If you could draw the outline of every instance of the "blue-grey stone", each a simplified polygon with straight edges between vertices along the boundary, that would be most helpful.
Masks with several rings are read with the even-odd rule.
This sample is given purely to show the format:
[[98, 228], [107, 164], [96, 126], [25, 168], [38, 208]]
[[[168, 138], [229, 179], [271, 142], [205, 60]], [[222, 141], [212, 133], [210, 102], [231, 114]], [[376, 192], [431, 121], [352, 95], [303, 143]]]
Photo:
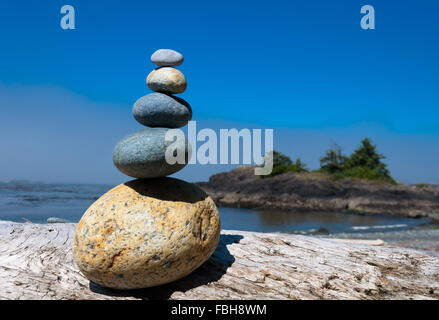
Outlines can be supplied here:
[[160, 93], [152, 93], [138, 99], [133, 106], [132, 112], [135, 119], [140, 123], [146, 126], [152, 127], [179, 128], [185, 126], [192, 117], [192, 110], [189, 104], [185, 100], [171, 95]]
[[179, 163], [169, 164], [166, 160], [166, 151], [169, 146], [171, 150], [175, 149], [171, 145], [175, 146], [178, 143], [174, 141], [166, 141], [165, 136], [169, 129], [165, 128], [149, 128], [135, 132], [123, 138], [116, 146], [113, 152], [113, 161], [115, 165], [122, 173], [135, 178], [150, 178], [163, 177], [174, 173], [182, 169], [187, 163], [190, 154], [189, 145], [186, 137], [183, 143], [179, 143], [178, 147], [184, 154], [184, 163]]
[[184, 59], [182, 54], [176, 51], [169, 49], [159, 49], [152, 54], [151, 59], [152, 63], [153, 63], [159, 66], [177, 66], [182, 64]]

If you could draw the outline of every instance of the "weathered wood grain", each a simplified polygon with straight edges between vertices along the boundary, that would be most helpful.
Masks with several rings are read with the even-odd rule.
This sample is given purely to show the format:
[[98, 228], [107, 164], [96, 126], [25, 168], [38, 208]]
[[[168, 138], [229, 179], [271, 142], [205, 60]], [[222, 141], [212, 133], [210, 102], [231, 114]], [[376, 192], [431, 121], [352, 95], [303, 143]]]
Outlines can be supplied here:
[[386, 246], [373, 246], [362, 244], [331, 241], [298, 235], [270, 234], [236, 231], [223, 231], [218, 248], [209, 260], [188, 277], [164, 286], [134, 291], [117, 291], [104, 288], [89, 282], [77, 269], [72, 259], [71, 240], [76, 224], [61, 224], [41, 225], [28, 223], [24, 224], [0, 221], [0, 299], [7, 299], [282, 299], [439, 299], [439, 256], [409, 249]]

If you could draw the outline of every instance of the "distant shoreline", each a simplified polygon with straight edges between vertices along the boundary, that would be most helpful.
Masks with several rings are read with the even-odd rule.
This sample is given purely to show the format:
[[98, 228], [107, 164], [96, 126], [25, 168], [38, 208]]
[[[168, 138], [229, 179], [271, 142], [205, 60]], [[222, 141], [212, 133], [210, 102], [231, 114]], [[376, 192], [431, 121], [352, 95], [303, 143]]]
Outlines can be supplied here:
[[288, 211], [319, 211], [377, 215], [382, 214], [395, 215], [413, 218], [429, 217], [439, 221], [439, 187], [431, 184], [408, 185], [404, 184], [394, 185], [378, 181], [351, 179], [334, 180], [324, 174], [314, 173], [298, 173], [290, 172], [273, 177], [262, 179], [254, 174], [253, 167], [249, 166], [235, 169], [231, 171], [212, 175], [208, 182], [197, 182], [198, 186], [211, 196], [218, 206], [241, 208], [266, 209], [274, 209]]

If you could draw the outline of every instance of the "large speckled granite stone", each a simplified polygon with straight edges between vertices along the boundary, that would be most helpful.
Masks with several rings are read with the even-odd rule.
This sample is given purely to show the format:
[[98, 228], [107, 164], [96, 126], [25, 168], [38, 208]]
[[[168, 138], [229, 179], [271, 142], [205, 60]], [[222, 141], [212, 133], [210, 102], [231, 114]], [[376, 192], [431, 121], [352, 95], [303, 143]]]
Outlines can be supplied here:
[[172, 178], [159, 178], [156, 179], [135, 180], [119, 185], [102, 196], [85, 212], [76, 229], [73, 240], [73, 253], [75, 261], [82, 273], [90, 280], [101, 285], [118, 289], [133, 289], [150, 287], [170, 282], [186, 276], [197, 268], [211, 256], [218, 244], [220, 232], [220, 217], [214, 202], [196, 185]]
[[184, 59], [182, 54], [174, 50], [168, 49], [159, 49], [152, 54], [151, 59], [152, 63], [153, 63], [160, 66], [177, 66], [182, 64]]
[[183, 99], [166, 94], [160, 93], [151, 93], [138, 99], [133, 106], [132, 112], [135, 119], [140, 123], [146, 126], [153, 127], [178, 128], [185, 126], [192, 117], [192, 111], [190, 105]]
[[113, 152], [113, 161], [116, 167], [123, 173], [131, 177], [138, 178], [150, 178], [163, 177], [179, 171], [186, 165], [190, 155], [189, 145], [187, 139], [176, 147], [185, 154], [185, 163], [179, 163], [169, 164], [166, 160], [166, 151], [168, 147], [172, 148], [173, 141], [166, 141], [165, 137], [166, 132], [171, 129], [163, 128], [147, 128], [128, 135], [118, 142]]
[[186, 90], [187, 84], [186, 80], [182, 72], [177, 69], [170, 67], [162, 67], [152, 71], [148, 76], [146, 82], [149, 88], [154, 91], [158, 92], [174, 94], [178, 93], [182, 93]]

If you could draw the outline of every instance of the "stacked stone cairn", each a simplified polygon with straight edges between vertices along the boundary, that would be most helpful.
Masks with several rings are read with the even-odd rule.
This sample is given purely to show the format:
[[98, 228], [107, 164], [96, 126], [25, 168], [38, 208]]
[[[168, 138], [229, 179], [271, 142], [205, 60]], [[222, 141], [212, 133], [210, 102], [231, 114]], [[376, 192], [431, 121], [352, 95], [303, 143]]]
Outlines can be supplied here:
[[134, 118], [148, 128], [128, 135], [117, 144], [113, 152], [113, 162], [121, 172], [136, 179], [117, 186], [102, 196], [88, 208], [79, 222], [74, 235], [73, 244], [74, 259], [80, 270], [88, 279], [100, 285], [117, 289], [135, 289], [161, 285], [181, 278], [191, 273], [210, 257], [218, 243], [220, 232], [220, 223], [219, 214], [214, 202], [196, 185], [166, 176], [181, 170], [187, 163], [189, 155], [189, 144], [185, 141], [186, 160], [184, 164], [169, 164], [165, 158], [166, 149], [172, 142], [164, 138], [168, 130], [185, 126], [192, 117], [191, 107], [187, 102], [172, 95], [184, 92], [187, 86], [185, 76], [175, 67], [183, 63], [183, 56], [178, 52], [167, 49], [161, 49], [152, 54], [151, 61], [159, 67], [151, 72], [147, 78], [147, 86], [155, 92], [138, 99], [135, 103], [132, 110]]

